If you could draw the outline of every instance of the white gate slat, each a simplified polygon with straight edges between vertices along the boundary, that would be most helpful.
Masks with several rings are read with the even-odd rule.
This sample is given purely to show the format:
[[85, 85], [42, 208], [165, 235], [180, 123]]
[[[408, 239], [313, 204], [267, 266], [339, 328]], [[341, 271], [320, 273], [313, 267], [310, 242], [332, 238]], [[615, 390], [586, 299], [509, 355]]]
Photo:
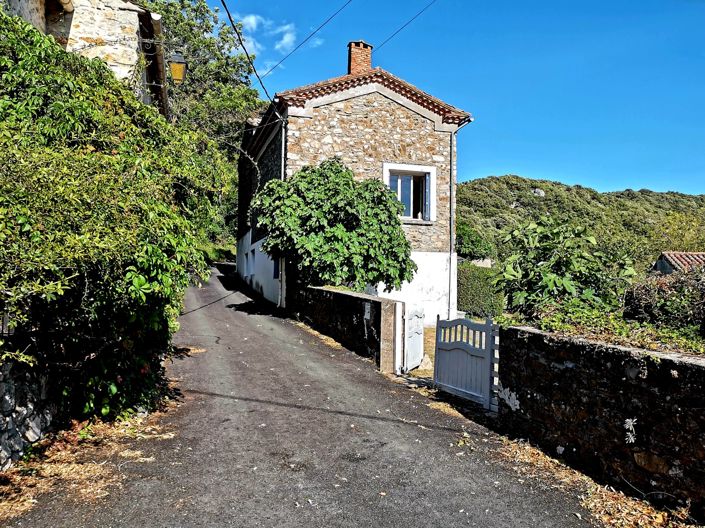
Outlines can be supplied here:
[[437, 322], [436, 337], [436, 350], [434, 372], [434, 384], [442, 390], [481, 403], [485, 409], [496, 410], [497, 406], [496, 395], [498, 355], [498, 349], [496, 341], [497, 328], [489, 318], [483, 323], [478, 323], [465, 319], [442, 321], [438, 318]]

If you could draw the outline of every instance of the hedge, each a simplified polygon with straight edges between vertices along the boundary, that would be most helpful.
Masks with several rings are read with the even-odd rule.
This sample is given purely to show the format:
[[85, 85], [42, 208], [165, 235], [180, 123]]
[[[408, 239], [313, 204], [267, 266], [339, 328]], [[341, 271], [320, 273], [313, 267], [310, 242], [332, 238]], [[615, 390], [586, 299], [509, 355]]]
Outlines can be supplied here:
[[496, 273], [494, 269], [475, 266], [469, 262], [463, 262], [458, 265], [458, 310], [466, 312], [469, 317], [478, 317], [499, 316], [504, 310], [504, 295], [496, 291], [494, 284], [494, 280]]

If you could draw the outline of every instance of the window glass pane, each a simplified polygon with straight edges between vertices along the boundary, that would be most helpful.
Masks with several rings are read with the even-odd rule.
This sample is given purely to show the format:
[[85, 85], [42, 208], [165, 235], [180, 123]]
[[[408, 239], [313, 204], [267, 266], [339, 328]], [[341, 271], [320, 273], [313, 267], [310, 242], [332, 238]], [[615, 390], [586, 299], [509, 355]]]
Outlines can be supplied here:
[[393, 174], [390, 174], [389, 183], [390, 188], [397, 196], [397, 198], [399, 198], [398, 187], [398, 176]]
[[412, 176], [401, 176], [401, 184], [400, 199], [404, 206], [404, 211], [403, 216], [407, 217], [411, 216], [412, 208], [412, 198], [411, 194], [412, 190]]

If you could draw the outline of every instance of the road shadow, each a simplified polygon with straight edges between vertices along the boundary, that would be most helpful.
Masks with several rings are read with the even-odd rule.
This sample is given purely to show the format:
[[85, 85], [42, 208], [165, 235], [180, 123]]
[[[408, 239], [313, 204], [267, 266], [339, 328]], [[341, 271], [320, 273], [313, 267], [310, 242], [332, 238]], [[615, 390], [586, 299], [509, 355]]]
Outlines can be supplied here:
[[417, 428], [445, 431], [459, 434], [466, 433], [485, 438], [481, 433], [470, 429], [464, 429], [461, 427], [454, 427], [425, 423], [421, 423], [416, 420], [409, 420], [402, 418], [379, 415], [373, 415], [343, 410], [338, 410], [295, 403], [254, 398], [245, 396], [229, 395], [191, 389], [184, 389], [185, 393], [195, 394], [205, 396], [226, 399], [234, 401], [241, 401], [298, 410], [329, 414], [396, 424]]

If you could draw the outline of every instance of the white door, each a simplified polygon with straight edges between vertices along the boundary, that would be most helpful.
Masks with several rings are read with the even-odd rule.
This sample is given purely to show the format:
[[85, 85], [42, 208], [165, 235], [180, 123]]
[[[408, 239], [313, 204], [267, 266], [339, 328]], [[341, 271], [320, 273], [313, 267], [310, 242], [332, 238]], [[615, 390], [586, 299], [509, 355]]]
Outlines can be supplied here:
[[407, 372], [416, 368], [421, 364], [424, 356], [424, 312], [423, 308], [419, 306], [415, 306], [405, 303], [404, 323], [405, 327], [404, 360], [403, 371]]

